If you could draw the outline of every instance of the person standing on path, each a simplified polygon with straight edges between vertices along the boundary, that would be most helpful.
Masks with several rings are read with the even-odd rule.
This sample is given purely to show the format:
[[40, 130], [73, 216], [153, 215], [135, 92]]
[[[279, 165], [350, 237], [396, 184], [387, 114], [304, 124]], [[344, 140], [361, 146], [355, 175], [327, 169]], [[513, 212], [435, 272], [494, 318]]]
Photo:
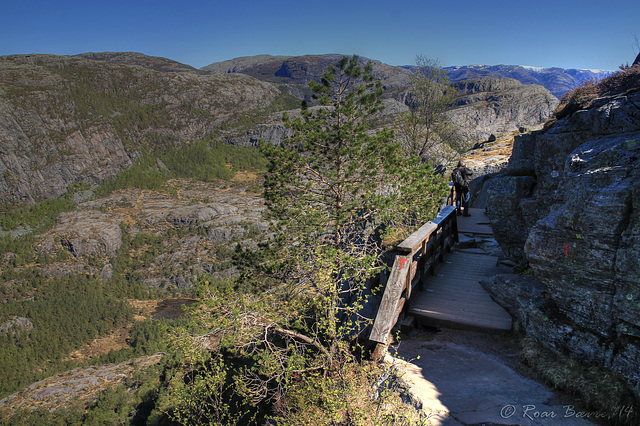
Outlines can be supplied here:
[[462, 215], [467, 217], [470, 216], [469, 211], [469, 186], [473, 172], [468, 168], [464, 162], [461, 159], [458, 163], [456, 168], [452, 171], [451, 179], [454, 185], [455, 193], [455, 198], [454, 205], [456, 206], [458, 215]]

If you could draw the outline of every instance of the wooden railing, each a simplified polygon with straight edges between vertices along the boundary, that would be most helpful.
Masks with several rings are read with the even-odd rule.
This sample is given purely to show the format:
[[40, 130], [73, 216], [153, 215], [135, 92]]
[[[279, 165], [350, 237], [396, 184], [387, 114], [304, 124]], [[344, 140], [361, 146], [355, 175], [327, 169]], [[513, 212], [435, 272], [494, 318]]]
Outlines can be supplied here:
[[[369, 337], [369, 341], [376, 342], [380, 346], [385, 347], [388, 343], [389, 335], [408, 303], [416, 287], [421, 290], [425, 279], [432, 274], [437, 263], [444, 261], [444, 256], [458, 240], [458, 235], [456, 209], [452, 206], [446, 206], [441, 210], [436, 219], [428, 222], [397, 246], [395, 258], [388, 278], [383, 296]], [[384, 274], [381, 278], [381, 283], [384, 284]]]

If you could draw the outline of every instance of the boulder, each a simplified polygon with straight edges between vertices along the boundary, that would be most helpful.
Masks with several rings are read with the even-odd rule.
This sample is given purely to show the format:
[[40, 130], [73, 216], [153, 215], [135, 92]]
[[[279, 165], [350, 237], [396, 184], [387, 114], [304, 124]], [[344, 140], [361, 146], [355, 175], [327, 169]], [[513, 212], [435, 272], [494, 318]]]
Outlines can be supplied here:
[[529, 198], [536, 183], [535, 179], [530, 176], [505, 176], [489, 180], [485, 186], [487, 201], [487, 213], [493, 228], [495, 237], [500, 243], [506, 255], [521, 260], [523, 256], [523, 244], [527, 237], [529, 221], [527, 220], [526, 205], [522, 205], [521, 200]]
[[110, 280], [113, 274], [113, 267], [110, 263], [106, 263], [108, 264], [105, 264], [101, 271], [99, 275], [99, 278], [103, 281], [107, 282], [106, 281]]
[[0, 336], [6, 333], [20, 333], [28, 331], [34, 328], [33, 324], [28, 318], [15, 316], [10, 319], [0, 324]]

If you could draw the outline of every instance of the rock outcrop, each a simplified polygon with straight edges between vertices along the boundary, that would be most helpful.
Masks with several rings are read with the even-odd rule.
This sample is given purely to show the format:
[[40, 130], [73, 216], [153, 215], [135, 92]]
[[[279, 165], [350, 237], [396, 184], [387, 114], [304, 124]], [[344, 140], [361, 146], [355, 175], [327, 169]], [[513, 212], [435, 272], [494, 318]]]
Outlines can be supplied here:
[[34, 328], [33, 324], [28, 318], [15, 316], [1, 323], [0, 324], [0, 337], [4, 334], [15, 333], [20, 333], [28, 331]]
[[237, 146], [248, 147], [254, 147], [258, 146], [260, 139], [261, 141], [275, 145], [279, 145], [284, 139], [293, 135], [293, 131], [285, 126], [283, 122], [274, 122], [276, 123], [261, 124], [252, 129], [245, 132], [245, 134], [228, 139], [226, 142]]
[[[529, 264], [541, 286], [510, 280], [499, 280], [491, 285], [495, 298], [504, 298], [506, 294], [515, 294], [505, 303], [524, 325], [528, 332], [555, 350], [569, 353], [587, 363], [596, 363], [616, 370], [624, 376], [636, 394], [640, 396], [640, 298], [640, 155], [640, 84], [595, 100], [589, 108], [576, 111], [560, 120], [548, 129], [517, 137], [506, 174], [491, 180], [485, 185], [488, 195], [488, 213], [497, 239], [507, 254]], [[539, 302], [530, 306], [522, 300], [535, 288]]]
[[[120, 226], [121, 220], [96, 210], [87, 210], [85, 211], [76, 211], [61, 214], [56, 225], [50, 233], [58, 238], [58, 243], [64, 247], [75, 257], [98, 255], [110, 257], [115, 255], [122, 244], [122, 232]], [[49, 241], [48, 245], [55, 244]]]
[[127, 361], [117, 364], [99, 365], [71, 370], [34, 383], [19, 392], [0, 400], [0, 420], [7, 421], [17, 410], [34, 410], [40, 407], [53, 412], [59, 408], [63, 408], [72, 401], [79, 401], [84, 404], [88, 405], [96, 400], [99, 395], [111, 387], [127, 385], [126, 380], [131, 378], [136, 373], [157, 364], [161, 361], [163, 354], [157, 354], [149, 356], [144, 356], [131, 361]]
[[[242, 248], [256, 248], [258, 239], [268, 231], [269, 224], [262, 219], [262, 213], [265, 208], [262, 197], [237, 190], [220, 188], [216, 184], [175, 180], [171, 183], [179, 196], [163, 191], [124, 190], [99, 198], [80, 203], [71, 211], [60, 214], [56, 225], [37, 237], [37, 253], [54, 257], [67, 252], [66, 259], [42, 267], [42, 273], [48, 277], [76, 274], [88, 274], [108, 282], [114, 272], [112, 263], [114, 256], [120, 255], [131, 259], [132, 270], [127, 271], [140, 277], [141, 282], [151, 287], [189, 287], [206, 273], [215, 277], [229, 277], [236, 273], [228, 257], [238, 245]], [[131, 247], [131, 240], [140, 234], [156, 238], [158, 244], [154, 249], [151, 242], [138, 247]], [[148, 261], [135, 261], [141, 257], [148, 257]], [[100, 258], [102, 265], [94, 263]]]

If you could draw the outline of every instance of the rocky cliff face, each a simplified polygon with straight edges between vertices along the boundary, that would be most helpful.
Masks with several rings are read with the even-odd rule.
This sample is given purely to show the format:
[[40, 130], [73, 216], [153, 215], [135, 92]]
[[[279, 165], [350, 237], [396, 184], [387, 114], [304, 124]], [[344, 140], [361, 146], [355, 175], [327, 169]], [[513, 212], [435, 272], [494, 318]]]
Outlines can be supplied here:
[[241, 74], [214, 75], [193, 71], [169, 61], [137, 54], [88, 54], [83, 57], [65, 57], [49, 55], [21, 55], [0, 57], [0, 198], [11, 201], [50, 198], [63, 194], [69, 185], [81, 181], [96, 183], [114, 176], [131, 165], [133, 160], [141, 154], [162, 146], [178, 145], [218, 132], [222, 126], [230, 127], [248, 116], [256, 116], [284, 95], [272, 85]]
[[[559, 102], [547, 89], [536, 85], [523, 85], [514, 79], [474, 79], [453, 84], [459, 94], [455, 105], [448, 113], [452, 121], [458, 125], [463, 135], [470, 141], [487, 140], [492, 134], [504, 134], [539, 125], [548, 119]], [[227, 139], [228, 143], [243, 146], [255, 146], [260, 139], [268, 143], [278, 144], [291, 133], [276, 116], [268, 122], [258, 125], [244, 134]], [[385, 98], [384, 103], [385, 108], [376, 119], [376, 125], [394, 127], [395, 117], [408, 109], [404, 102], [393, 98]], [[399, 81], [395, 91], [402, 100], [406, 97], [407, 85], [402, 90]], [[290, 115], [295, 116], [300, 111], [289, 111]], [[309, 80], [301, 80], [307, 84]], [[320, 73], [316, 78], [320, 79]]]
[[491, 134], [515, 131], [522, 127], [536, 125], [547, 120], [558, 105], [559, 101], [544, 87], [537, 85], [523, 85], [515, 79], [496, 78], [472, 79], [453, 84], [459, 95], [455, 106], [449, 113], [452, 120], [462, 128], [470, 140], [476, 141], [488, 139]]
[[506, 253], [530, 265], [535, 275], [531, 280], [498, 279], [486, 285], [521, 322], [529, 333], [556, 350], [569, 353], [588, 363], [596, 363], [619, 371], [640, 397], [640, 255], [640, 100], [640, 84], [636, 83], [632, 88], [594, 100], [589, 108], [578, 110], [558, 121], [551, 128], [517, 137], [506, 175], [492, 179], [485, 185], [488, 195], [488, 212], [497, 239]]

